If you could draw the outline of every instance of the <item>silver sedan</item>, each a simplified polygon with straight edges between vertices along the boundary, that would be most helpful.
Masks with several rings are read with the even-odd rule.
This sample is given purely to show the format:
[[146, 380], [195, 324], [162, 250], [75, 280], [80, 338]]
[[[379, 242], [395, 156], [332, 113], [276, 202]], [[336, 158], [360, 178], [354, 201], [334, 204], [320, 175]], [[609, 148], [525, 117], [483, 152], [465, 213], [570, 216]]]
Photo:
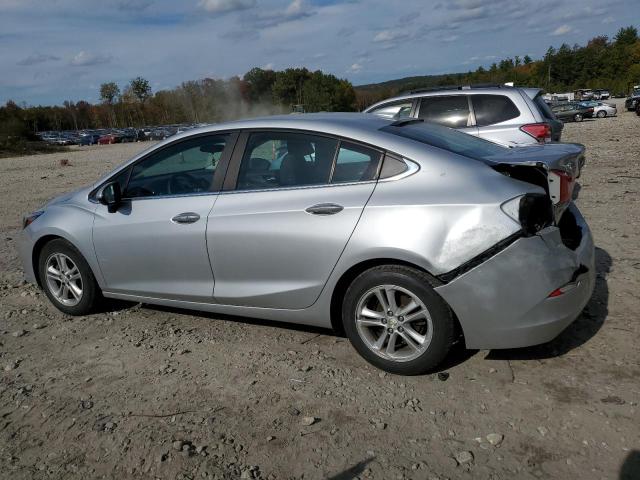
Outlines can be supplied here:
[[527, 346], [551, 340], [576, 318], [590, 297], [594, 286], [594, 247], [588, 226], [572, 201], [572, 190], [584, 162], [584, 147], [572, 144], [553, 144], [511, 149], [444, 127], [425, 124], [416, 119], [393, 121], [365, 114], [312, 114], [258, 119], [210, 126], [174, 136], [131, 159], [92, 185], [56, 199], [25, 217], [19, 248], [27, 280], [39, 284], [56, 307], [70, 315], [88, 315], [104, 297], [153, 304], [333, 328], [345, 331], [357, 351], [372, 364], [396, 374], [418, 374], [437, 367], [457, 340], [471, 348], [507, 348]]

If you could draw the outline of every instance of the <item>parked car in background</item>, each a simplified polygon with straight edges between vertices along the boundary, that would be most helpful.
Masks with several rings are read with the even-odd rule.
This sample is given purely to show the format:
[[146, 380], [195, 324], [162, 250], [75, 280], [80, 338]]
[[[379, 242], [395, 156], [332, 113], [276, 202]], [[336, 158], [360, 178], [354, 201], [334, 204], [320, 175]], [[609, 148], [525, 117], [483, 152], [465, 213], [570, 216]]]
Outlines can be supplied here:
[[590, 100], [594, 98], [594, 91], [590, 89], [578, 89], [573, 92], [574, 96], [573, 100], [578, 101]]
[[501, 85], [483, 86], [470, 86], [416, 90], [378, 102], [363, 111], [389, 119], [419, 118], [429, 122], [455, 128], [466, 133], [509, 146], [529, 145], [554, 141], [560, 141], [563, 125], [555, 116], [544, 101], [542, 90], [535, 88], [518, 88]]
[[580, 102], [580, 106], [581, 105], [588, 108], [593, 108], [593, 115], [599, 118], [603, 118], [609, 116], [617, 116], [617, 106], [597, 101], [587, 101], [585, 102]]
[[634, 90], [625, 101], [625, 108], [629, 111], [634, 111], [639, 103], [640, 103], [640, 90]]
[[78, 144], [82, 146], [85, 146], [97, 144], [99, 139], [102, 136], [99, 134], [90, 133], [85, 135], [81, 137]]
[[120, 139], [119, 135], [113, 134], [107, 134], [100, 137], [99, 138], [97, 143], [100, 145], [111, 144], [120, 143]]
[[567, 103], [554, 105], [552, 108], [554, 115], [559, 119], [563, 121], [569, 121], [582, 122], [586, 118], [592, 117], [594, 111], [593, 107], [586, 107], [577, 102], [569, 102]]
[[[529, 346], [552, 340], [576, 318], [591, 297], [596, 277], [594, 245], [588, 226], [572, 200], [574, 184], [584, 160], [584, 146], [558, 143], [511, 149], [419, 119], [391, 120], [372, 115], [335, 113], [280, 116], [221, 124], [178, 135], [131, 159], [90, 186], [58, 198], [25, 217], [18, 247], [27, 280], [41, 285], [52, 304], [68, 315], [86, 315], [103, 297], [317, 326], [343, 328], [356, 350], [371, 363], [394, 374], [419, 374], [438, 366], [458, 338], [470, 349], [493, 349]], [[278, 150], [286, 152], [277, 167], [273, 165]]]
[[597, 89], [593, 91], [593, 98], [596, 100], [605, 100], [610, 98], [610, 93], [608, 90], [604, 89]]

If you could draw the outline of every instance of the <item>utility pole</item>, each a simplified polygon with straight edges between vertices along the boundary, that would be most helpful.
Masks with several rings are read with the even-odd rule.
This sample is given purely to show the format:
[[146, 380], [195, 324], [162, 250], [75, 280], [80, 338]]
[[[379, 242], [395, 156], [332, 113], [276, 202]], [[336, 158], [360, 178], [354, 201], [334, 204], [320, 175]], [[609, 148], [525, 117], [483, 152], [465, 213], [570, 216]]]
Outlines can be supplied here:
[[548, 67], [547, 84], [547, 92], [549, 93], [550, 80], [551, 72], [551, 67], [550, 63]]

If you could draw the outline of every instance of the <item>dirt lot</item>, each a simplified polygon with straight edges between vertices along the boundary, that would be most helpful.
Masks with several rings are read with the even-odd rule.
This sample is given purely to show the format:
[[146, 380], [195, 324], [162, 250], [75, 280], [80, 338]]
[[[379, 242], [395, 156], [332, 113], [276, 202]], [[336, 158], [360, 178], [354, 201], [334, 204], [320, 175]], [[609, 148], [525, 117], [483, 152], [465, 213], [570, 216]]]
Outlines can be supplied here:
[[[408, 378], [386, 375], [363, 362], [345, 339], [326, 331], [141, 306], [126, 306], [89, 317], [73, 318], [60, 314], [34, 286], [24, 285], [15, 247], [21, 215], [40, 206], [45, 200], [88, 182], [147, 145], [132, 144], [76, 149], [71, 153], [0, 160], [0, 477], [10, 479], [71, 478], [151, 478], [172, 479], [239, 478], [514, 479], [545, 478], [640, 479], [640, 322], [640, 204], [640, 118], [623, 111], [619, 117], [566, 125], [564, 140], [587, 144], [588, 158], [578, 202], [593, 230], [597, 246], [598, 279], [595, 293], [581, 317], [552, 343], [540, 347], [508, 351], [456, 351], [439, 374]], [[72, 166], [60, 167], [59, 159], [68, 158]]]

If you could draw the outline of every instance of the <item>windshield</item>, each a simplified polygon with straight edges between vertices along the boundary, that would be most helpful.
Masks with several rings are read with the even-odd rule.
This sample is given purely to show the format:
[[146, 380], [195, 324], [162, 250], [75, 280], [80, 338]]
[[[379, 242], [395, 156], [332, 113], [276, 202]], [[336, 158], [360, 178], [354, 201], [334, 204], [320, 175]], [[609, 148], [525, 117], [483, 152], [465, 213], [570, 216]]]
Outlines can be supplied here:
[[477, 160], [484, 160], [491, 156], [503, 154], [508, 147], [503, 147], [491, 142], [457, 130], [433, 124], [419, 123], [413, 123], [400, 126], [387, 125], [379, 130], [435, 147], [439, 148]]

